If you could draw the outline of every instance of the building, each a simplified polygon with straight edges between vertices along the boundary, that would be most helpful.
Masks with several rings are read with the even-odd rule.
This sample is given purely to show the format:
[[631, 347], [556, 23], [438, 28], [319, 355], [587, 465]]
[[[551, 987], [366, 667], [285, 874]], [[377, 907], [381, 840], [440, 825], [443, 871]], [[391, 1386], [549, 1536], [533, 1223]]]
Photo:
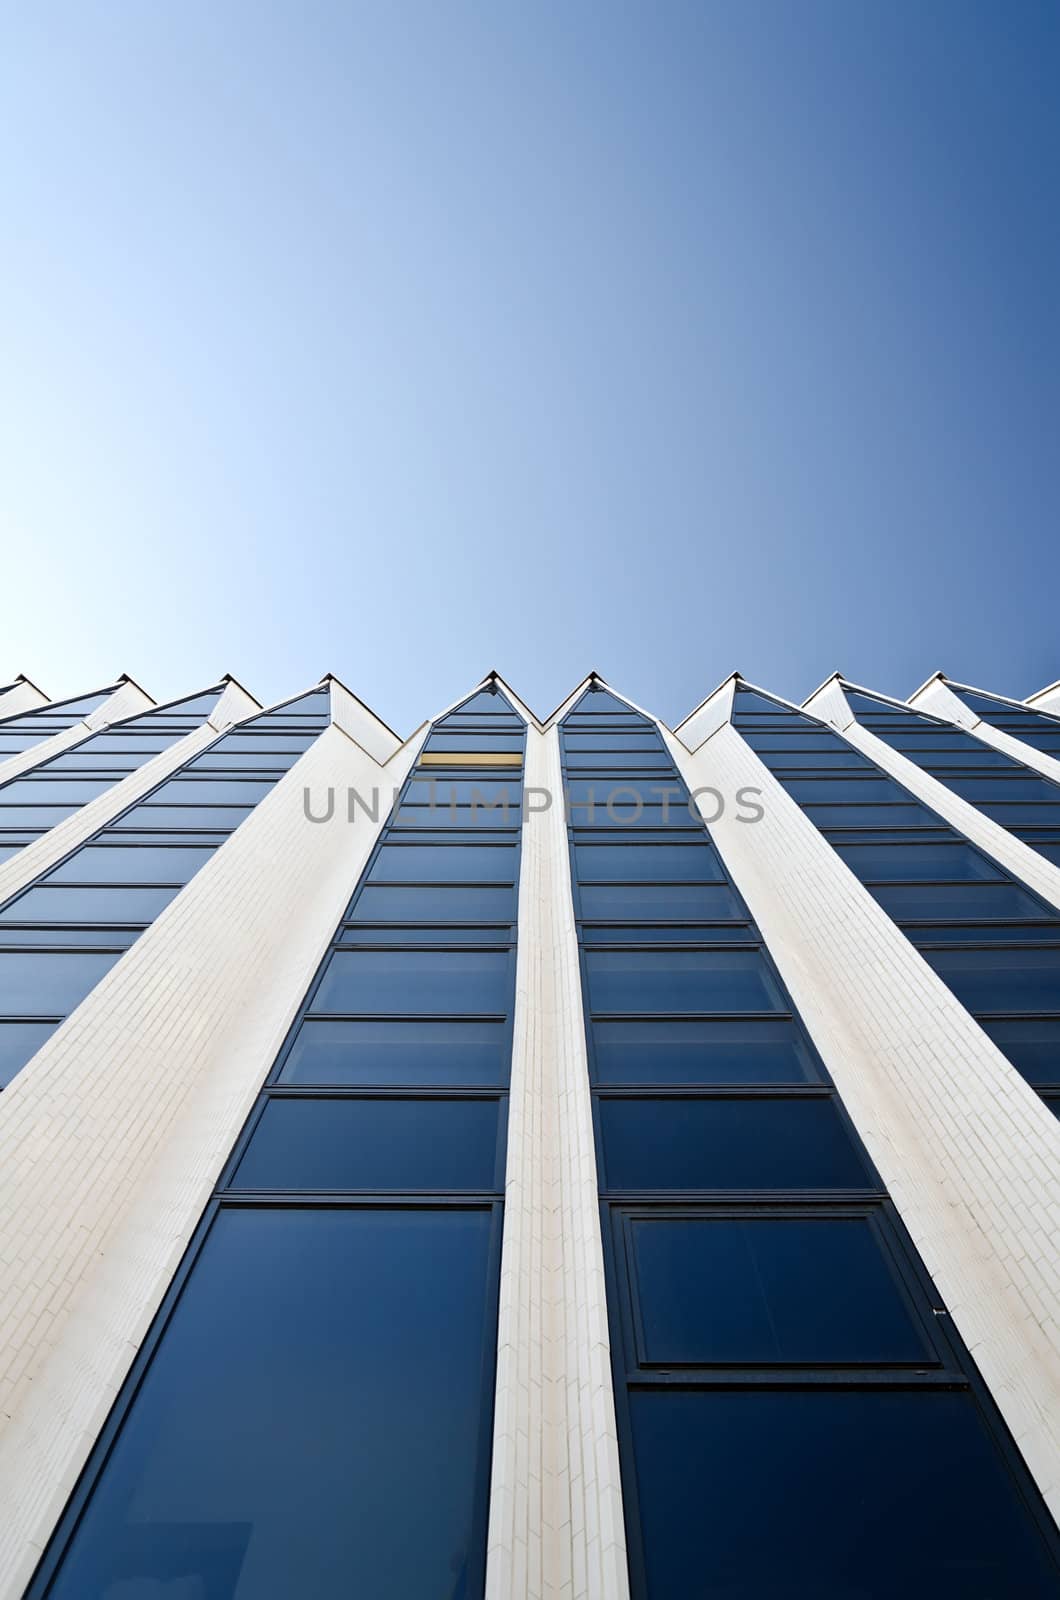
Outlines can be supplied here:
[[19, 678], [0, 701], [0, 1600], [844, 1600], [1043, 1600], [1060, 1594], [1060, 684], [1018, 703], [935, 676], [905, 703], [832, 678], [799, 707], [733, 675], [673, 730], [592, 674], [543, 722], [494, 674], [404, 741], [333, 677], [266, 708], [230, 678], [160, 707], [129, 678], [60, 704]]

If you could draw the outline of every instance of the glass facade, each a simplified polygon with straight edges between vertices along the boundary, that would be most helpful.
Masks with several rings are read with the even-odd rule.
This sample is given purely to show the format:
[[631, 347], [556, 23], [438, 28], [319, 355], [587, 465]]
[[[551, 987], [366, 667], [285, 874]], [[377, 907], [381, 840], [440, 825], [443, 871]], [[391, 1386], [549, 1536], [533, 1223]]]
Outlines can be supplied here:
[[[224, 734], [0, 908], [0, 1087], [6, 1085], [43, 1043], [319, 735], [330, 720], [329, 691], [323, 688], [256, 716]], [[82, 783], [108, 785], [151, 756], [201, 723], [220, 690], [103, 731], [55, 760], [60, 763], [89, 749], [92, 762], [114, 761], [90, 780], [72, 776], [78, 769], [64, 767], [60, 776], [29, 776], [0, 791], [0, 804], [13, 787], [26, 788], [27, 799], [53, 784], [67, 792]]]
[[[1022, 1075], [1060, 1115], [1060, 914], [942, 820], [826, 725], [757, 691], [736, 690], [732, 722], [770, 770]], [[890, 729], [904, 749], [917, 739], [939, 740], [948, 734], [944, 727], [927, 734]], [[970, 734], [951, 730], [954, 738], [977, 744]]]
[[[1060, 786], [1010, 755], [983, 742], [973, 734], [921, 712], [905, 708], [860, 691], [847, 691], [846, 698], [858, 722], [933, 776], [938, 781], [1055, 864], [1060, 865]], [[1025, 729], [1036, 734], [1035, 745], [1050, 754], [1060, 752], [1060, 722], [1055, 723], [1056, 734], [1043, 725], [1053, 720], [1030, 711], [1000, 717], [994, 710], [983, 719], [1021, 739]], [[986, 697], [964, 694], [962, 698], [982, 717]]]
[[[0, 719], [0, 767], [13, 757], [73, 727], [101, 706], [122, 684], [117, 683], [88, 695], [49, 704]], [[0, 862], [11, 857], [31, 838], [51, 826], [90, 796], [86, 795], [73, 803], [53, 797], [52, 802], [56, 815], [37, 809], [24, 822], [18, 811], [0, 812]], [[17, 778], [0, 788], [0, 806], [9, 805], [14, 809], [23, 803], [18, 799], [7, 799], [5, 792]], [[35, 804], [42, 805], [40, 797]]]
[[213, 689], [110, 725], [39, 765], [0, 786], [0, 857], [6, 858], [41, 835], [201, 725], [210, 714], [223, 691], [224, 684]]
[[[483, 1593], [521, 830], [524, 724], [500, 693], [483, 692], [436, 724], [384, 828], [195, 1238], [31, 1593], [106, 1600], [168, 1592], [231, 1600], [325, 1600], [356, 1594], [376, 1600], [472, 1600]], [[491, 756], [509, 756], [502, 799]], [[449, 759], [441, 768], [422, 759], [441, 747]]]
[[[846, 1113], [758, 933], [653, 724], [604, 691], [588, 690], [562, 722], [561, 743], [569, 797], [569, 843], [582, 968], [630, 1570], [635, 1600], [688, 1600], [692, 1595], [877, 1600], [954, 1594], [970, 1600], [1056, 1595], [1057, 1573], [1046, 1535], [1046, 1514]], [[609, 813], [608, 798], [633, 788], [646, 802], [635, 827]], [[907, 805], [877, 776], [872, 806]], [[582, 788], [592, 773], [592, 810]]]

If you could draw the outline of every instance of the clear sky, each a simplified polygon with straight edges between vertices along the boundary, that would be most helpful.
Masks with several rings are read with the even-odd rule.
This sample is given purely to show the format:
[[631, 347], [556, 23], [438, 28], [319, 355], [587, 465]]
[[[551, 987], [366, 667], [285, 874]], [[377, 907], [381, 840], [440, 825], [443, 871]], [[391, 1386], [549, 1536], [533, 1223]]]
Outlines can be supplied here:
[[0, 517], [3, 593], [0, 678], [23, 670], [59, 695], [128, 671], [161, 699], [231, 671], [265, 700], [335, 672], [404, 733], [495, 666], [543, 713], [591, 667], [673, 722], [732, 670], [797, 699], [833, 670], [904, 696], [934, 669], [1021, 696], [1060, 676], [1060, 8], [1056, 4], [881, 0], [597, 0], [385, 0], [158, 0], [7, 3], [0, 34]]

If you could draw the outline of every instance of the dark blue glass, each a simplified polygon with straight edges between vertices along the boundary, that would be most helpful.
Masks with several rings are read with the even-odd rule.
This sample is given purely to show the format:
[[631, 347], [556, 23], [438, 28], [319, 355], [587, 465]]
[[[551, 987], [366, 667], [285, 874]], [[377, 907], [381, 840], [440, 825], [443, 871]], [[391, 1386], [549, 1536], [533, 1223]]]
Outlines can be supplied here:
[[1049, 915], [1049, 911], [1015, 883], [985, 883], [882, 885], [873, 890], [875, 898], [891, 916], [899, 920], [930, 919], [978, 920], [993, 918], [1039, 918]]
[[655, 1365], [688, 1364], [752, 1365], [933, 1363], [936, 1359], [906, 1298], [879, 1234], [867, 1216], [840, 1218], [823, 1213], [817, 1217], [765, 1215], [633, 1218], [629, 1221], [644, 1362]]
[[209, 747], [209, 754], [233, 752], [257, 755], [277, 752], [299, 755], [311, 746], [319, 735], [315, 733], [279, 733], [259, 734], [235, 732], [224, 736]]
[[587, 950], [585, 958], [590, 1006], [594, 1013], [642, 1013], [696, 1011], [754, 1012], [788, 1009], [783, 994], [759, 951], [669, 951], [651, 950], [637, 951]]
[[582, 772], [597, 771], [610, 772], [617, 762], [630, 770], [672, 770], [672, 758], [662, 746], [651, 745], [635, 751], [625, 750], [617, 752], [601, 744], [581, 750], [566, 749], [565, 762], [568, 770]]
[[400, 805], [393, 820], [393, 825], [402, 829], [431, 830], [436, 829], [517, 829], [521, 821], [521, 811], [516, 807], [504, 805], [491, 806], [482, 803], [461, 807]]
[[939, 825], [939, 817], [915, 801], [904, 805], [838, 805], [808, 804], [803, 807], [806, 815], [821, 829], [849, 827], [856, 828], [876, 827], [887, 828], [910, 827], [934, 827]]
[[99, 845], [85, 845], [47, 875], [45, 882], [59, 884], [154, 883], [184, 885], [213, 854], [209, 847], [184, 847], [160, 848], [144, 845]]
[[1042, 1018], [983, 1020], [980, 1025], [1016, 1069], [1033, 1085], [1060, 1084], [1060, 1017]]
[[[790, 731], [759, 731], [750, 730], [743, 733], [743, 737], [752, 748], [761, 753], [770, 752], [798, 753], [809, 752], [834, 752], [853, 757], [854, 764], [873, 765], [867, 758], [849, 747], [840, 736], [822, 729], [802, 731], [793, 727]], [[791, 761], [793, 766], [801, 765], [798, 761]]]
[[1007, 828], [1042, 829], [1052, 829], [1060, 827], [1060, 804], [1022, 803], [1009, 804], [980, 802], [977, 808], [985, 815]]
[[119, 958], [120, 952], [78, 951], [17, 952], [5, 950], [0, 956], [0, 1015], [15, 1017], [64, 1017], [77, 1006]]
[[792, 797], [801, 803], [806, 802], [861, 805], [866, 802], [895, 802], [908, 803], [911, 798], [908, 792], [893, 780], [882, 776], [801, 778], [786, 778], [785, 785]]
[[583, 806], [592, 802], [599, 811], [604, 812], [609, 802], [615, 811], [632, 810], [634, 797], [638, 797], [643, 805], [657, 807], [668, 804], [671, 809], [687, 817], [688, 788], [674, 774], [631, 777], [620, 774], [603, 774], [590, 778], [577, 778], [569, 780], [565, 786], [566, 799], [574, 806]]
[[337, 936], [337, 942], [344, 947], [398, 946], [509, 945], [513, 937], [511, 925], [491, 926], [468, 924], [419, 926], [409, 924], [357, 923], [344, 926]]
[[752, 924], [732, 922], [716, 924], [582, 924], [582, 941], [587, 946], [612, 945], [685, 944], [760, 944], [761, 936]]
[[607, 1190], [842, 1190], [874, 1187], [832, 1101], [825, 1098], [635, 1098], [600, 1099], [598, 1104]]
[[152, 804], [142, 804], [132, 808], [111, 825], [115, 830], [180, 830], [234, 831], [250, 814], [252, 807], [232, 807], [218, 806], [200, 807], [164, 806]]
[[970, 1394], [944, 1391], [737, 1391], [633, 1392], [630, 1397], [638, 1501], [650, 1600], [917, 1600], [1055, 1600], [1059, 1575]]
[[369, 884], [361, 890], [349, 915], [349, 921], [396, 921], [453, 923], [468, 921], [513, 921], [516, 909], [515, 888], [477, 885], [461, 887], [431, 886], [377, 886]]
[[523, 733], [511, 732], [496, 732], [469, 728], [461, 731], [431, 732], [424, 746], [426, 752], [447, 752], [454, 753], [477, 752], [503, 752], [516, 753], [522, 751], [524, 738]]
[[0, 1088], [5, 1087], [53, 1033], [58, 1024], [53, 1022], [20, 1022], [0, 1021]]
[[861, 880], [948, 880], [969, 881], [998, 879], [1003, 876], [1000, 870], [971, 846], [962, 841], [921, 843], [905, 840], [893, 846], [887, 845], [836, 844], [837, 851]]
[[685, 845], [657, 844], [630, 847], [625, 845], [578, 843], [575, 847], [575, 864], [579, 883], [608, 882], [659, 883], [724, 881], [725, 876], [713, 848], [704, 841]]
[[438, 809], [474, 804], [482, 808], [497, 807], [517, 811], [522, 800], [522, 784], [514, 779], [504, 779], [497, 781], [484, 777], [480, 779], [459, 779], [425, 776], [416, 778], [407, 788], [404, 804], [412, 806], [430, 805]]
[[[600, 752], [606, 750], [622, 752], [655, 751], [663, 750], [659, 736], [650, 730], [626, 732], [611, 729], [599, 732], [571, 732], [564, 736], [564, 749], [569, 752]], [[667, 760], [672, 766], [672, 758], [667, 753]]]
[[986, 950], [924, 950], [925, 958], [970, 1011], [1001, 1012], [1060, 1011], [1060, 950], [1007, 948]]
[[284, 1098], [269, 1099], [231, 1183], [241, 1190], [489, 1191], [498, 1185], [497, 1158], [499, 1107], [498, 1100], [378, 1098]]
[[605, 689], [594, 687], [587, 689], [572, 710], [572, 714], [593, 714], [635, 716], [639, 715], [632, 707]]
[[329, 1086], [477, 1087], [506, 1084], [509, 1070], [507, 1031], [502, 1022], [383, 1019], [309, 1019], [301, 1024], [279, 1075], [281, 1082]]
[[1044, 778], [1030, 775], [1011, 776], [998, 774], [990, 777], [952, 775], [943, 779], [949, 788], [974, 804], [986, 801], [1010, 802], [1021, 801], [1060, 802], [1060, 788]]
[[382, 846], [368, 876], [368, 882], [427, 883], [513, 883], [516, 876], [516, 850], [512, 845], [454, 845], [386, 844]]
[[49, 1593], [57, 1600], [173, 1593], [213, 1600], [330, 1600], [342, 1595], [401, 1600], [414, 1596], [465, 1596], [482, 1559], [481, 1426], [490, 1413], [493, 1330], [487, 1317], [491, 1215], [483, 1210], [240, 1210], [219, 1214]]
[[51, 887], [44, 885], [31, 888], [0, 912], [0, 922], [23, 921], [94, 923], [150, 923], [178, 892], [178, 888], [126, 886], [116, 888], [98, 887]]
[[747, 913], [734, 890], [725, 885], [678, 884], [598, 885], [585, 884], [578, 887], [581, 917], [604, 920], [665, 920], [673, 918], [688, 920], [743, 919]]
[[759, 1018], [740, 1020], [675, 1018], [671, 1019], [595, 1021], [591, 1029], [596, 1081], [606, 1085], [639, 1085], [785, 1084], [819, 1080], [819, 1074], [812, 1054], [798, 1025], [785, 1019]]
[[263, 778], [231, 778], [227, 779], [206, 777], [199, 778], [182, 776], [168, 781], [151, 793], [150, 798], [154, 803], [178, 806], [208, 804], [253, 805], [267, 794], [273, 785], [272, 780]]
[[384, 952], [365, 950], [340, 950], [332, 954], [312, 1003], [314, 1012], [422, 1014], [504, 1013], [508, 1006], [511, 964], [508, 952], [456, 950], [450, 951], [403, 950]]

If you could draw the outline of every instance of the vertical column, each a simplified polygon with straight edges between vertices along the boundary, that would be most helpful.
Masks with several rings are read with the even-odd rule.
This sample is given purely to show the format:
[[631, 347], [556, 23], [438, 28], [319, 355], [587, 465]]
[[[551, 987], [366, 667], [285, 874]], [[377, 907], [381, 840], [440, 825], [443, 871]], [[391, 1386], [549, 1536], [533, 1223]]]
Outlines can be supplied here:
[[519, 950], [503, 1248], [486, 1600], [622, 1600], [628, 1585], [588, 1072], [557, 729], [542, 734], [529, 729], [526, 773], [527, 797], [519, 907]]

